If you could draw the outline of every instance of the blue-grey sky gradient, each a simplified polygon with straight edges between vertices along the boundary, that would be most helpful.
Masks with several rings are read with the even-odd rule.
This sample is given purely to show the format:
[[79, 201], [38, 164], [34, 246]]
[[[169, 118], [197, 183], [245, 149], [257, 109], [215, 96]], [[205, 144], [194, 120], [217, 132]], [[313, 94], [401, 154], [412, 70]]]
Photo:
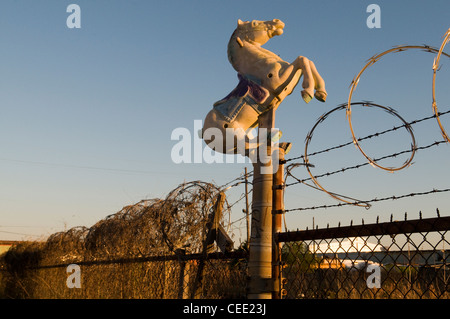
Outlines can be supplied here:
[[[306, 105], [301, 98], [299, 85], [277, 110], [276, 126], [283, 131], [282, 140], [294, 143], [288, 158], [303, 154], [307, 134], [319, 116], [347, 100], [351, 81], [370, 57], [396, 45], [409, 44], [440, 46], [445, 32], [450, 26], [449, 1], [355, 1], [205, 1], [71, 0], [5, 1], [0, 4], [0, 111], [0, 239], [45, 239], [49, 234], [79, 225], [88, 226], [126, 206], [147, 198], [164, 197], [183, 181], [200, 180], [221, 185], [240, 175], [249, 164], [174, 164], [171, 159], [171, 150], [176, 141], [171, 140], [171, 132], [178, 127], [188, 128], [194, 134], [194, 120], [203, 120], [213, 103], [227, 95], [237, 85], [237, 76], [227, 59], [226, 46], [238, 20], [263, 20], [280, 19], [286, 24], [284, 34], [269, 41], [265, 47], [291, 62], [300, 54], [313, 60], [327, 84], [328, 98], [326, 104], [314, 100]], [[394, 108], [408, 121], [432, 115], [431, 94], [433, 54], [416, 50], [387, 55], [364, 73], [352, 101], [368, 100]], [[449, 145], [442, 145], [416, 153], [413, 166], [392, 175], [371, 166], [321, 180], [331, 191], [364, 200], [449, 187]], [[437, 207], [443, 215], [450, 215], [448, 193], [376, 204], [369, 210], [355, 207], [289, 213], [286, 217], [287, 228], [293, 229], [311, 226], [313, 216], [317, 225], [349, 224], [350, 220], [374, 222], [377, 215], [387, 222], [391, 213], [399, 220], [406, 211], [413, 219], [421, 210], [424, 216], [434, 216]], [[335, 113], [317, 128], [310, 149], [317, 150], [352, 140], [344, 113]], [[363, 136], [401, 124], [397, 119], [381, 111], [355, 108], [353, 122], [358, 135]], [[315, 173], [327, 172], [366, 161], [354, 146], [334, 152], [325, 153], [311, 160]], [[286, 190], [286, 208], [305, 207], [338, 203], [326, 194], [302, 185], [295, 185]], [[408, 149], [410, 145], [409, 135], [400, 130], [383, 139], [362, 143], [374, 157]], [[442, 58], [437, 87], [439, 109], [444, 112], [450, 108], [450, 74], [448, 58]], [[442, 138], [435, 119], [413, 127], [419, 147]], [[81, 29], [69, 29], [66, 25], [67, 5], [77, 3], [81, 9]], [[377, 3], [381, 10], [381, 29], [368, 29], [366, 6]], [[242, 185], [230, 191], [230, 201], [237, 200], [244, 189]], [[235, 239], [244, 234], [244, 222], [234, 224]], [[237, 205], [231, 217], [232, 222], [242, 217], [241, 206]], [[303, 167], [292, 171], [301, 178], [308, 177]], [[391, 165], [399, 165], [407, 159], [407, 155], [393, 160]], [[449, 115], [443, 122], [450, 129]]]

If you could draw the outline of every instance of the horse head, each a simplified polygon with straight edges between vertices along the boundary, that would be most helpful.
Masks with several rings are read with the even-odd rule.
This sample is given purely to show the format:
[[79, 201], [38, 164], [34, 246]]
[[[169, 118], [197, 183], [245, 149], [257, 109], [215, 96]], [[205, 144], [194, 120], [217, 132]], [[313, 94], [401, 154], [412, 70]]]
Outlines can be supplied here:
[[242, 22], [239, 18], [237, 28], [235, 34], [237, 40], [240, 46], [244, 45], [242, 41], [246, 41], [255, 44], [263, 45], [271, 38], [275, 36], [283, 34], [283, 29], [285, 25], [282, 21], [278, 19], [274, 19], [269, 21], [262, 21], [256, 20]]

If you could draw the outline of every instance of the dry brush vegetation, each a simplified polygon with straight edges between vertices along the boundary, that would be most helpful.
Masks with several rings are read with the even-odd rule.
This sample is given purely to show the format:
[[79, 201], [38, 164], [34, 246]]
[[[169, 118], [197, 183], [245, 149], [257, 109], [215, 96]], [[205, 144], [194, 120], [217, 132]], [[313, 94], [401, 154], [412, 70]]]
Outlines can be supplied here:
[[[198, 280], [199, 264], [207, 229], [207, 224], [220, 189], [212, 184], [197, 181], [183, 184], [176, 188], [164, 199], [143, 200], [101, 220], [91, 227], [77, 227], [51, 235], [45, 242], [23, 242], [11, 248], [1, 259], [0, 284], [0, 297], [7, 298], [177, 298], [191, 296], [212, 298], [241, 297], [245, 295], [245, 264], [236, 259], [218, 260], [205, 260], [201, 268], [201, 281]], [[68, 288], [65, 281], [68, 277], [67, 268], [69, 264], [81, 264], [81, 288]], [[199, 258], [195, 259], [183, 258], [191, 254], [199, 254]], [[223, 216], [226, 216], [229, 208], [226, 203]]]

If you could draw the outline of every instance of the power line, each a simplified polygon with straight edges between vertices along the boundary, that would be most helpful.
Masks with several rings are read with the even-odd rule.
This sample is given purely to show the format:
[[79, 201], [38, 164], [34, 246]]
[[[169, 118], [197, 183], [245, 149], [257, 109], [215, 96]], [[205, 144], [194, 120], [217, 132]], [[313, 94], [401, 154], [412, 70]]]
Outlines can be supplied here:
[[66, 164], [56, 163], [37, 161], [22, 160], [5, 158], [0, 158], [0, 161], [14, 162], [17, 163], [28, 164], [43, 165], [52, 167], [75, 168], [75, 169], [98, 170], [116, 172], [131, 173], [148, 174], [163, 173], [159, 171], [152, 171], [138, 170], [126, 169], [110, 168], [102, 167], [88, 166], [78, 165]]
[[24, 233], [12, 232], [0, 230], [1, 233], [4, 233], [18, 235], [23, 235], [27, 236], [40, 237], [41, 235], [26, 234]]

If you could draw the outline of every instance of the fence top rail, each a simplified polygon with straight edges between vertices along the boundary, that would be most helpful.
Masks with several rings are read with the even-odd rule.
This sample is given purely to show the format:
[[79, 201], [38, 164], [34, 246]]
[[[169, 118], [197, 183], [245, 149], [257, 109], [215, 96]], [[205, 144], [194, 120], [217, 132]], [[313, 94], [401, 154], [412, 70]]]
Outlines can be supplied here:
[[446, 217], [441, 217], [415, 220], [395, 221], [390, 222], [349, 226], [307, 230], [282, 232], [275, 234], [275, 242], [287, 242], [313, 240], [369, 236], [386, 235], [390, 235], [410, 233], [430, 232], [435, 231], [445, 231], [450, 230], [450, 216]]
[[28, 267], [30, 269], [57, 268], [65, 268], [71, 264], [76, 264], [80, 266], [91, 266], [98, 265], [119, 264], [136, 263], [151, 262], [174, 261], [184, 262], [191, 260], [221, 260], [238, 259], [247, 258], [248, 253], [245, 251], [235, 251], [223, 253], [221, 252], [216, 252], [208, 254], [196, 253], [191, 254], [177, 253], [172, 255], [154, 256], [146, 256], [130, 258], [116, 258], [101, 260], [83, 260], [47, 265], [43, 265]]

